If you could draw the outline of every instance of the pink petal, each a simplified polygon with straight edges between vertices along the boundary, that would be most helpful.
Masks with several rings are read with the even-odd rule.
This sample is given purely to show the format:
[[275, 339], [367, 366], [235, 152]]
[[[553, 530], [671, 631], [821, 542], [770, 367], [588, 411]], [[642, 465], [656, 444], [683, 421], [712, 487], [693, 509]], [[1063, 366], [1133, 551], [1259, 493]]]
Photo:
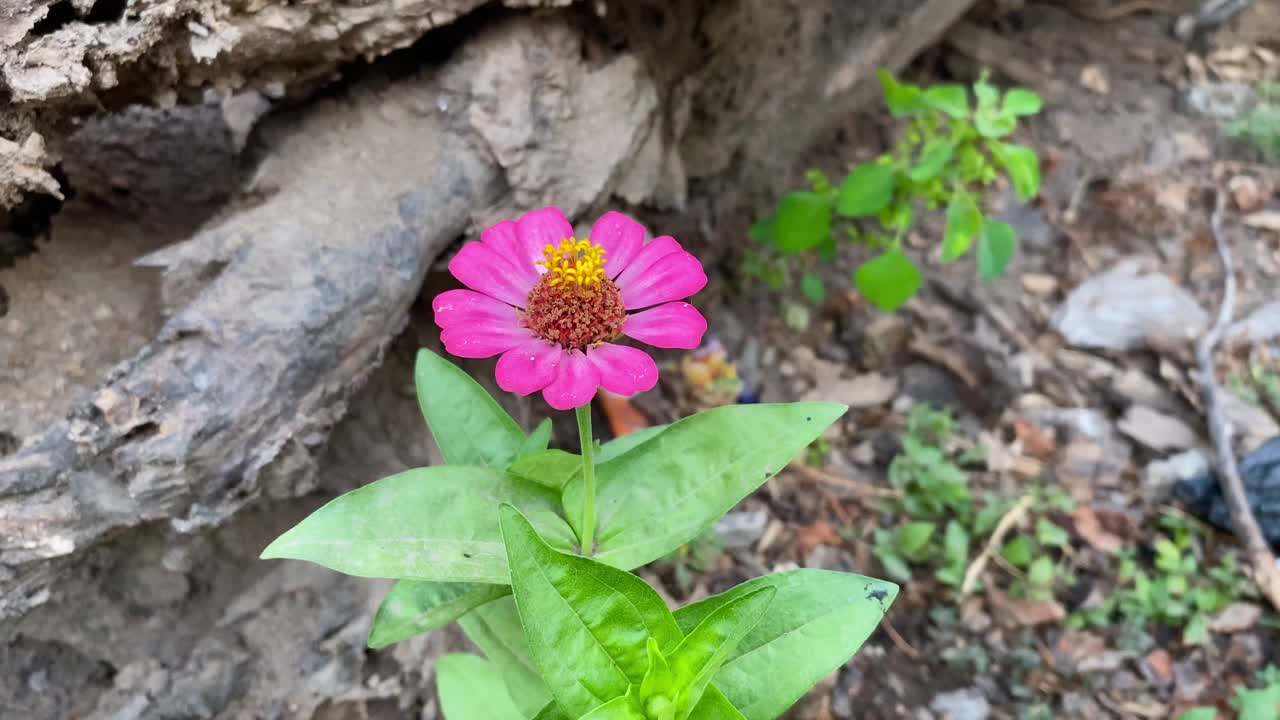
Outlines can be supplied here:
[[442, 330], [441, 339], [449, 353], [460, 357], [471, 358], [484, 358], [503, 353], [536, 337], [531, 331], [515, 322], [505, 323], [491, 321], [486, 323], [451, 327]]
[[455, 277], [468, 287], [514, 306], [524, 308], [528, 294], [532, 289], [532, 284], [521, 279], [520, 275], [512, 264], [490, 246], [481, 242], [471, 242], [465, 244], [449, 264], [449, 270]]
[[516, 309], [509, 305], [482, 293], [464, 289], [458, 289], [440, 293], [432, 301], [435, 322], [439, 327], [444, 328], [496, 321], [502, 324], [519, 324], [519, 318]]
[[642, 276], [653, 265], [667, 255], [684, 250], [675, 239], [669, 236], [660, 236], [642, 247], [631, 260], [616, 279], [616, 283], [621, 290]]
[[504, 353], [496, 363], [496, 377], [498, 385], [505, 391], [525, 396], [547, 387], [556, 377], [557, 369], [565, 354], [562, 348], [538, 338], [524, 343]]
[[605, 250], [606, 268], [610, 278], [614, 278], [630, 264], [642, 248], [646, 232], [644, 226], [620, 212], [610, 211], [600, 217], [593, 226], [590, 232], [590, 240], [601, 245]]
[[555, 206], [527, 212], [516, 221], [518, 237], [526, 252], [536, 259], [542, 259], [545, 245], [558, 245], [561, 240], [573, 237], [573, 228], [560, 209]]
[[528, 247], [520, 240], [516, 221], [504, 220], [484, 231], [481, 237], [481, 241], [507, 260], [515, 269], [522, 283], [532, 287], [539, 279], [539, 268], [535, 265], [536, 261], [542, 259], [541, 249], [533, 249]]
[[595, 367], [599, 374], [601, 386], [609, 391], [620, 395], [627, 396], [652, 389], [656, 385], [658, 378], [658, 368], [652, 357], [642, 350], [626, 346], [606, 343], [589, 349], [586, 353], [587, 358]]
[[566, 352], [559, 365], [555, 379], [543, 391], [543, 395], [548, 404], [558, 410], [567, 410], [586, 405], [594, 396], [600, 381], [599, 372], [581, 351], [572, 350]]
[[700, 262], [690, 253], [682, 251], [666, 255], [653, 264], [641, 275], [632, 279], [625, 287], [620, 287], [625, 308], [629, 310], [647, 307], [666, 302], [687, 298], [699, 292], [707, 283], [707, 277]]
[[658, 347], [667, 348], [693, 349], [698, 347], [707, 328], [707, 321], [699, 311], [687, 302], [671, 302], [628, 316], [622, 329], [624, 335]]

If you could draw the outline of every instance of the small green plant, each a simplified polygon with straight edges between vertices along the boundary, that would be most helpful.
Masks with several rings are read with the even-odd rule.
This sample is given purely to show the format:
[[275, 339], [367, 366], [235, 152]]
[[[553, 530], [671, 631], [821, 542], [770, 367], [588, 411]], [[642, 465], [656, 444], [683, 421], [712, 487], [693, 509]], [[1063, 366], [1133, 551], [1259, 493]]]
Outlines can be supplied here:
[[[810, 190], [791, 192], [781, 198], [774, 213], [752, 225], [750, 236], [764, 247], [760, 252], [748, 252], [745, 271], [777, 290], [786, 286], [792, 268], [788, 258], [816, 252], [818, 259], [828, 262], [837, 255], [839, 237], [872, 248], [880, 253], [856, 269], [853, 284], [870, 301], [885, 312], [894, 311], [917, 292], [923, 281], [920, 270], [904, 253], [901, 242], [915, 223], [918, 210], [945, 208], [945, 228], [941, 245], [941, 262], [952, 262], [964, 256], [976, 241], [978, 273], [987, 280], [1001, 275], [1014, 253], [1017, 233], [1007, 223], [987, 217], [981, 209], [982, 191], [995, 182], [1002, 168], [1020, 199], [1027, 202], [1038, 194], [1040, 183], [1039, 159], [1033, 148], [1005, 141], [1016, 130], [1019, 118], [1036, 114], [1043, 108], [1041, 98], [1029, 89], [1013, 88], [1004, 93], [989, 82], [985, 71], [972, 86], [974, 103], [964, 85], [940, 84], [924, 88], [899, 81], [882, 69], [879, 75], [885, 101], [893, 117], [907, 121], [893, 150], [875, 160], [858, 165], [836, 186], [818, 169], [807, 172]], [[800, 288], [808, 299], [819, 303], [826, 293], [821, 277], [811, 271], [804, 273]]]
[[[979, 459], [974, 453], [951, 453], [947, 449], [955, 427], [950, 413], [919, 404], [909, 413], [901, 451], [890, 464], [889, 481], [902, 494], [885, 505], [886, 512], [908, 520], [894, 527], [876, 530], [874, 552], [889, 575], [902, 581], [911, 580], [912, 566], [933, 565], [935, 579], [949, 587], [960, 588], [969, 564], [972, 545], [989, 537], [1011, 503], [990, 492], [974, 498], [963, 466]], [[1040, 490], [1033, 497], [1030, 514], [1035, 518], [1034, 534], [1017, 536], [1005, 543], [1001, 556], [1018, 576], [1010, 592], [1031, 597], [1051, 597], [1054, 583], [1066, 577], [1051, 552], [1070, 550], [1068, 533], [1047, 518], [1049, 512], [1070, 512], [1071, 498], [1060, 491]]]
[[1204, 530], [1198, 522], [1176, 513], [1166, 512], [1159, 520], [1161, 532], [1152, 546], [1153, 556], [1150, 567], [1144, 567], [1131, 547], [1118, 553], [1119, 564], [1116, 573], [1118, 588], [1101, 606], [1077, 612], [1068, 619], [1068, 626], [1077, 628], [1112, 624], [1117, 616], [1124, 622], [1146, 623], [1153, 621], [1182, 630], [1183, 643], [1202, 644], [1209, 639], [1209, 621], [1212, 615], [1238, 599], [1256, 597], [1256, 589], [1240, 569], [1233, 554], [1223, 554], [1217, 563], [1207, 567], [1202, 563]]
[[1280, 82], [1262, 82], [1258, 88], [1259, 101], [1252, 110], [1230, 124], [1227, 129], [1229, 136], [1245, 142], [1257, 149], [1267, 162], [1280, 162]]
[[[1254, 684], [1256, 688], [1239, 687], [1231, 704], [1237, 712], [1237, 720], [1280, 720], [1280, 668], [1270, 665], [1258, 672]], [[1190, 709], [1179, 715], [1177, 720], [1214, 720], [1217, 716], [1216, 707], [1203, 706]]]

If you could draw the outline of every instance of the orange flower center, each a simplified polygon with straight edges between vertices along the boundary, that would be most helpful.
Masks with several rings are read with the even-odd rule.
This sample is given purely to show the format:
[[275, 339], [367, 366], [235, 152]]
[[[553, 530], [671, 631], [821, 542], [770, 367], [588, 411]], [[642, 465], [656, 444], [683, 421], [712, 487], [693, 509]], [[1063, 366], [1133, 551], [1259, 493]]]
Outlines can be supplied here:
[[620, 333], [626, 314], [618, 287], [604, 274], [605, 249], [587, 239], [577, 240], [570, 238], [561, 241], [558, 246], [548, 245], [544, 248], [544, 260], [537, 263], [548, 269], [528, 295], [526, 308], [522, 317], [524, 324], [540, 336], [569, 349], [585, 349], [592, 345], [614, 339]]

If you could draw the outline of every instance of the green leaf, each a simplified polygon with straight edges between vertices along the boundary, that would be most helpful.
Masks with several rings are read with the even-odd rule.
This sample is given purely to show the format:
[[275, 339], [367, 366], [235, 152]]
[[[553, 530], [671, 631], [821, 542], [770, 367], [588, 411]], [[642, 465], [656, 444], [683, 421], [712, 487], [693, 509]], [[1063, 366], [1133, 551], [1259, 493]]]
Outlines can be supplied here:
[[1040, 173], [1038, 157], [1033, 149], [1023, 145], [991, 141], [988, 146], [995, 158], [1008, 172], [1017, 196], [1024, 202], [1030, 201], [1038, 194], [1040, 183]]
[[980, 109], [974, 116], [974, 127], [982, 137], [993, 141], [999, 138], [1005, 137], [1013, 133], [1016, 128], [1017, 121], [1014, 116], [1004, 114], [992, 108], [990, 109]]
[[510, 560], [514, 595], [533, 658], [559, 707], [571, 715], [580, 716], [626, 692], [631, 684], [641, 682], [647, 668], [646, 639], [651, 635], [664, 647], [675, 647], [683, 635], [659, 595], [637, 576], [583, 557], [558, 552], [544, 542], [529, 522], [514, 506], [504, 504], [500, 510], [502, 533]]
[[1007, 222], [986, 218], [982, 222], [982, 231], [977, 252], [978, 270], [981, 277], [988, 280], [996, 279], [1002, 275], [1015, 252], [1017, 239], [1014, 229]]
[[973, 85], [975, 95], [979, 109], [993, 109], [999, 101], [999, 90], [988, 81], [984, 74]]
[[[777, 588], [766, 584], [732, 598], [707, 613], [674, 650], [669, 653], [670, 670], [676, 695], [668, 700], [675, 705], [676, 718], [684, 718], [700, 700], [712, 678], [732, 655], [740, 643], [761, 620], [776, 596]], [[642, 685], [641, 699], [646, 708], [650, 707], [654, 696], [645, 696]]]
[[926, 142], [922, 149], [919, 162], [908, 171], [908, 176], [913, 182], [923, 183], [938, 177], [954, 154], [955, 146], [948, 138], [940, 137], [935, 137]]
[[1032, 560], [1032, 547], [1030, 541], [1024, 536], [1018, 536], [1006, 542], [1002, 548], [1001, 553], [1005, 560], [1015, 567], [1020, 568], [1025, 568], [1029, 566]]
[[932, 86], [924, 90], [923, 97], [929, 107], [944, 113], [953, 118], [960, 119], [967, 117], [969, 113], [968, 95], [964, 86], [955, 84], [942, 84]]
[[1037, 520], [1036, 533], [1038, 542], [1043, 546], [1060, 548], [1068, 546], [1070, 541], [1070, 536], [1063, 528], [1043, 517]]
[[1195, 614], [1188, 622], [1183, 631], [1183, 643], [1189, 645], [1197, 645], [1205, 643], [1209, 640], [1209, 618], [1204, 614]]
[[909, 559], [916, 560], [922, 559], [928, 549], [928, 543], [936, 528], [934, 523], [921, 521], [908, 523], [900, 526], [896, 529], [894, 537], [894, 545], [897, 551]]
[[1237, 720], [1280, 720], [1280, 685], [1269, 685], [1263, 688], [1251, 690], [1240, 688], [1233, 702], [1239, 711]]
[[415, 381], [420, 408], [447, 465], [478, 465], [502, 467], [508, 464], [526, 444], [526, 438], [518, 425], [479, 384], [457, 366], [429, 350], [423, 349], [418, 352], [415, 368]]
[[856, 271], [854, 277], [855, 286], [869, 301], [885, 312], [892, 312], [901, 306], [917, 292], [923, 283], [923, 276], [917, 267], [898, 249], [892, 249], [863, 264]]
[[1034, 92], [1023, 88], [1012, 88], [1005, 95], [1003, 103], [1003, 113], [1014, 116], [1025, 116], [1037, 114], [1041, 111], [1043, 105], [1041, 97]]
[[801, 289], [803, 293], [812, 303], [817, 304], [822, 303], [826, 295], [825, 283], [819, 275], [810, 271], [804, 275], [801, 282]]
[[[459, 624], [469, 640], [500, 668], [509, 693], [525, 717], [531, 715], [551, 702], [551, 695], [534, 664], [513, 597], [509, 595], [500, 599], [481, 606], [460, 618]], [[562, 716], [554, 713], [544, 715], [548, 720]]]
[[442, 711], [448, 720], [523, 720], [526, 716], [518, 709], [507, 691], [498, 667], [479, 656], [468, 654], [448, 654], [437, 659], [434, 666]]
[[778, 591], [763, 618], [741, 642], [712, 681], [748, 720], [773, 720], [809, 691], [819, 681], [848, 660], [868, 638], [897, 594], [897, 585], [853, 574], [813, 569], [798, 569], [756, 578], [730, 590], [677, 610], [674, 615], [682, 630], [690, 632], [719, 606], [762, 587], [773, 587]]
[[944, 532], [943, 549], [944, 564], [951, 566], [963, 566], [968, 557], [970, 542], [969, 534], [958, 520], [952, 519], [947, 524]]
[[1030, 585], [1039, 588], [1044, 588], [1051, 587], [1053, 583], [1055, 568], [1054, 564], [1051, 558], [1047, 556], [1039, 556], [1034, 559], [1027, 571], [1027, 580]]
[[[597, 560], [627, 570], [663, 557], [689, 541], [782, 468], [848, 410], [845, 406], [833, 403], [810, 403], [732, 405], [713, 409], [680, 420], [646, 442], [597, 467]], [[571, 518], [581, 516], [582, 478], [575, 478], [566, 487], [563, 504]]]
[[635, 695], [631, 693], [627, 693], [601, 705], [581, 717], [579, 720], [649, 720]]
[[552, 430], [552, 423], [550, 418], [546, 418], [531, 432], [517, 455], [517, 459], [539, 452], [546, 450], [550, 441]]
[[983, 228], [983, 217], [971, 194], [963, 191], [958, 191], [953, 194], [947, 209], [941, 260], [945, 262], [951, 262], [963, 256]]
[[906, 117], [919, 114], [929, 109], [925, 101], [921, 89], [917, 86], [898, 82], [889, 72], [881, 69], [878, 74], [887, 106], [894, 117]]
[[541, 709], [533, 718], [533, 720], [571, 720], [563, 714], [555, 703], [551, 702]]
[[777, 248], [783, 253], [795, 253], [818, 246], [830, 235], [832, 206], [828, 198], [812, 192], [791, 192], [784, 196], [779, 204], [777, 214]]
[[1176, 720], [1216, 720], [1216, 708], [1207, 706], [1202, 706], [1187, 710], [1179, 715]]
[[377, 649], [416, 635], [437, 629], [454, 621], [475, 608], [509, 594], [511, 588], [502, 585], [471, 583], [445, 583], [425, 581], [401, 580], [394, 585], [382, 602], [373, 621], [368, 640], [368, 646]]
[[271, 543], [261, 554], [262, 559], [283, 558], [310, 561], [349, 575], [448, 582], [509, 583], [509, 575], [498, 525], [497, 503], [509, 502], [523, 508], [536, 519], [540, 532], [559, 547], [572, 548], [575, 542], [571, 529], [559, 515], [556, 494], [547, 488], [513, 478], [489, 468], [446, 465], [414, 469], [375, 482], [335, 498]]
[[688, 720], [746, 720], [742, 713], [733, 705], [714, 684], [708, 686], [701, 699], [689, 716]]
[[670, 426], [663, 424], [640, 429], [605, 443], [595, 457], [595, 464], [599, 465], [610, 461], [633, 449], [638, 446], [651, 440]]
[[773, 246], [777, 245], [778, 241], [777, 215], [770, 215], [753, 223], [750, 227], [747, 235], [753, 240], [764, 245]]
[[562, 450], [550, 449], [520, 457], [508, 467], [508, 472], [520, 479], [542, 485], [557, 491], [562, 490], [564, 486], [574, 475], [582, 470], [582, 457]]
[[837, 200], [836, 209], [840, 215], [851, 218], [872, 217], [882, 211], [892, 200], [895, 184], [894, 168], [890, 165], [871, 162], [858, 165], [849, 174], [841, 186]]

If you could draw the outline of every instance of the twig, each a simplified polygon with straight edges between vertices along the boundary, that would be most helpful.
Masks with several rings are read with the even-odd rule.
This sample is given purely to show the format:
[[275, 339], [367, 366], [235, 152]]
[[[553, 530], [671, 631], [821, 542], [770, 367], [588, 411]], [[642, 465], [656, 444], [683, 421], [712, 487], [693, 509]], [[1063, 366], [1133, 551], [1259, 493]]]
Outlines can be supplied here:
[[902, 491], [892, 488], [886, 488], [877, 486], [832, 474], [798, 461], [793, 461], [787, 467], [811, 481], [842, 488], [862, 497], [872, 497], [895, 498], [902, 497]]
[[1028, 494], [1023, 496], [1000, 520], [981, 553], [967, 568], [960, 591], [962, 596], [971, 592], [974, 584], [986, 565], [997, 552], [1004, 538], [1013, 527], [1024, 518], [1030, 509], [1034, 499], [1032, 495]]
[[896, 629], [887, 615], [882, 617], [881, 624], [897, 649], [905, 655], [912, 659], [920, 659], [920, 653], [904, 639]]
[[1230, 247], [1224, 239], [1221, 227], [1221, 217], [1225, 202], [1225, 193], [1219, 189], [1210, 219], [1210, 229], [1223, 266], [1224, 276], [1223, 299], [1213, 326], [1197, 343], [1196, 350], [1210, 431], [1213, 438], [1219, 469], [1219, 483], [1228, 505], [1236, 536], [1244, 546], [1253, 568], [1255, 582], [1274, 607], [1280, 610], [1280, 570], [1249, 506], [1232, 448], [1232, 429], [1223, 412], [1220, 401], [1220, 389], [1216, 380], [1213, 352], [1225, 332], [1233, 313], [1236, 287]]

